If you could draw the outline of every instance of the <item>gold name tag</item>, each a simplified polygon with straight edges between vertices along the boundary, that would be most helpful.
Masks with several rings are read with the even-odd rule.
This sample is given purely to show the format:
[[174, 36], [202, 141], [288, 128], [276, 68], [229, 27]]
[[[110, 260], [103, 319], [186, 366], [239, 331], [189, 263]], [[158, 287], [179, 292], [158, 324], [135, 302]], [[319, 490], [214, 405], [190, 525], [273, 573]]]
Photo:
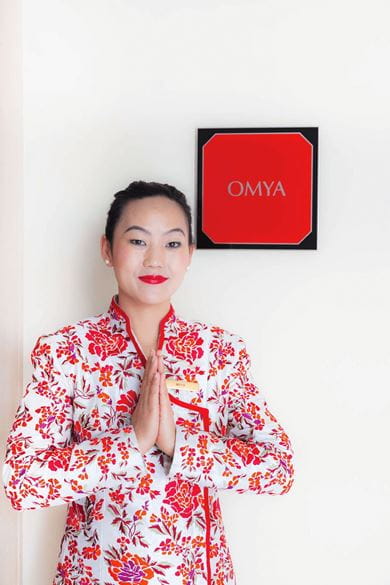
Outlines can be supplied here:
[[185, 380], [177, 380], [173, 378], [167, 378], [165, 379], [168, 390], [169, 389], [175, 389], [179, 390], [181, 389], [193, 391], [197, 391], [199, 389], [199, 385], [198, 382], [189, 382]]

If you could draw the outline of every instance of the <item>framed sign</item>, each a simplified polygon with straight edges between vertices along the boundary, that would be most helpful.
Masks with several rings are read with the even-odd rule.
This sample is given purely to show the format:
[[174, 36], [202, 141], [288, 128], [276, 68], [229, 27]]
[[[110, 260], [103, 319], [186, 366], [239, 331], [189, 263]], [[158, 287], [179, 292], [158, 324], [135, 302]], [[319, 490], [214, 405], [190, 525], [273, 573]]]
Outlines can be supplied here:
[[317, 191], [318, 127], [292, 127], [286, 128], [198, 128], [197, 190], [197, 248], [250, 248], [317, 249]]

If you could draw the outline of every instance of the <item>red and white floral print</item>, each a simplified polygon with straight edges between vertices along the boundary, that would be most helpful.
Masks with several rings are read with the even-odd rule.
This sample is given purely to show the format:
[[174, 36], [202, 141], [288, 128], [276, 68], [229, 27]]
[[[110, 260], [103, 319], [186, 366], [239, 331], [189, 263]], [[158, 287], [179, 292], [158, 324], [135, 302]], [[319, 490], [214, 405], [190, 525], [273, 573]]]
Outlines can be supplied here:
[[250, 358], [243, 338], [220, 327], [184, 319], [177, 315], [172, 305], [160, 323], [158, 345], [163, 354], [166, 378], [198, 383], [198, 390], [180, 387], [169, 390], [176, 426], [176, 441], [173, 456], [169, 457], [155, 446], [142, 455], [130, 420], [136, 406], [146, 361], [132, 330], [129, 318], [119, 305], [115, 294], [106, 313], [80, 321], [38, 338], [31, 354], [33, 374], [25, 389], [8, 436], [2, 475], [5, 492], [15, 510], [26, 510], [65, 504], [69, 507], [53, 585], [235, 585], [236, 579], [224, 528], [218, 496], [218, 489], [274, 495], [288, 493], [294, 480], [293, 451], [288, 435], [268, 408], [266, 400], [252, 378]]

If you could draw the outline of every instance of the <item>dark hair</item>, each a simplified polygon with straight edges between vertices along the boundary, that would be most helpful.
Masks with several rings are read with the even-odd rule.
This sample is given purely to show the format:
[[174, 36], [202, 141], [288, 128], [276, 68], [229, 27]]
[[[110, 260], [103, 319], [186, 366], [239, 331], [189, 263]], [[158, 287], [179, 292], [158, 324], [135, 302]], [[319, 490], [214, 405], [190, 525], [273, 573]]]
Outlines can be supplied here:
[[139, 180], [131, 182], [126, 188], [115, 193], [113, 201], [108, 212], [105, 230], [105, 235], [109, 242], [112, 249], [114, 230], [121, 216], [125, 205], [130, 201], [153, 196], [162, 195], [177, 202], [182, 208], [187, 219], [189, 236], [188, 241], [189, 245], [193, 244], [192, 226], [192, 218], [191, 209], [184, 194], [173, 186], [168, 184], [164, 184], [156, 182], [147, 182]]

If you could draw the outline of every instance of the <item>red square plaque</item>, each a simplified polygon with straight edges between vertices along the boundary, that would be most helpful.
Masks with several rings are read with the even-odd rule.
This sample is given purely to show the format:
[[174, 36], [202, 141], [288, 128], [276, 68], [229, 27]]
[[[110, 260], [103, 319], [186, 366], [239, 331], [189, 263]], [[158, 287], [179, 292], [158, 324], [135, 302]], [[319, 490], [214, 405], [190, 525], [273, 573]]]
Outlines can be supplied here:
[[230, 128], [198, 129], [198, 155], [197, 248], [286, 248], [317, 249], [317, 184], [318, 128], [314, 127], [288, 128]]

